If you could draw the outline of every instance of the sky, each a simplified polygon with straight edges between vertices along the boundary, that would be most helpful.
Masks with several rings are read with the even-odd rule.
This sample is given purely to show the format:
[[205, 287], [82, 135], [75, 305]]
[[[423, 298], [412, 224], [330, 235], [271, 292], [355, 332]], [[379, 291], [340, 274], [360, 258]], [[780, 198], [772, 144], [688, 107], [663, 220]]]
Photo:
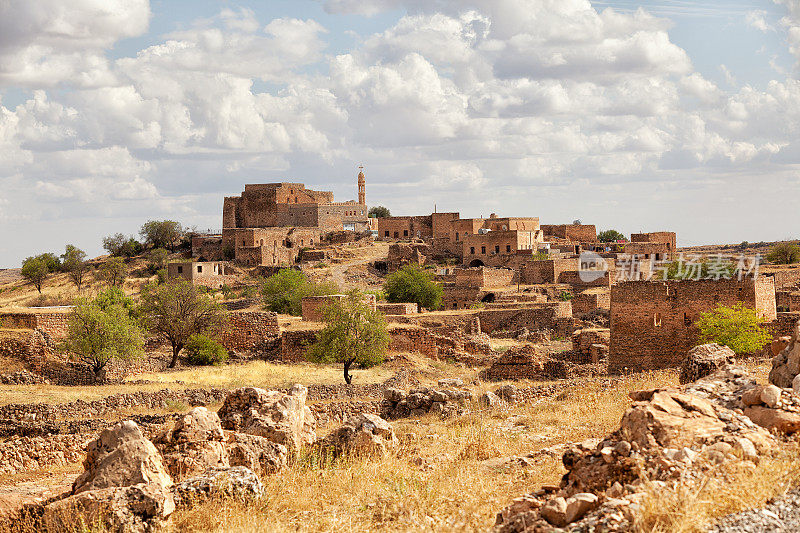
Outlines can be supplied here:
[[0, 267], [17, 267], [24, 257], [48, 251], [61, 253], [68, 242], [99, 256], [102, 237], [119, 232], [135, 235], [147, 219], [172, 219], [199, 229], [220, 230], [223, 197], [239, 194], [245, 183], [292, 181], [334, 192], [337, 202], [356, 198], [358, 165], [365, 166], [368, 205], [387, 205], [396, 216], [456, 210], [463, 216], [538, 216], [543, 224], [569, 223], [576, 219], [625, 232], [676, 230], [680, 246], [800, 238], [800, 0], [651, 0], [287, 0], [253, 1], [171, 0], [0, 0]]

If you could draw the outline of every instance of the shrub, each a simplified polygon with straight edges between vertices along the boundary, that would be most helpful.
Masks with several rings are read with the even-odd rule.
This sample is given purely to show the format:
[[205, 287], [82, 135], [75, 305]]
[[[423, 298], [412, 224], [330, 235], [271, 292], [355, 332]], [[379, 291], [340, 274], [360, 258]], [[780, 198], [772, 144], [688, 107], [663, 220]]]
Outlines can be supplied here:
[[284, 269], [264, 280], [261, 289], [265, 307], [274, 312], [298, 316], [302, 314], [301, 302], [303, 297], [310, 296], [321, 296], [339, 293], [339, 287], [334, 283], [312, 283], [303, 272], [291, 269]]
[[695, 324], [700, 332], [700, 343], [718, 343], [729, 347], [737, 354], [744, 354], [757, 352], [761, 349], [773, 338], [764, 325], [768, 321], [759, 315], [757, 310], [746, 307], [740, 302], [731, 307], [721, 306], [712, 311], [701, 314], [700, 318]]
[[142, 225], [139, 233], [146, 245], [156, 248], [169, 248], [174, 251], [175, 244], [180, 241], [184, 234], [184, 231], [180, 223], [170, 220], [151, 220]]
[[383, 206], [375, 206], [370, 208], [368, 212], [368, 216], [372, 218], [383, 218], [391, 216], [390, 210]]
[[765, 258], [771, 262], [777, 264], [791, 264], [800, 262], [800, 246], [792, 243], [779, 243], [772, 247]]
[[222, 364], [228, 360], [228, 352], [219, 342], [205, 335], [199, 334], [191, 336], [186, 344], [185, 348], [187, 356], [187, 362], [192, 365], [202, 366]]
[[440, 308], [443, 291], [441, 285], [433, 281], [433, 273], [422, 269], [416, 265], [407, 264], [396, 272], [388, 276], [384, 285], [387, 301], [393, 303], [416, 303], [421, 307], [431, 310]]
[[574, 296], [573, 295], [572, 293], [566, 291], [562, 291], [559, 296], [560, 301], [568, 301], [572, 300]]

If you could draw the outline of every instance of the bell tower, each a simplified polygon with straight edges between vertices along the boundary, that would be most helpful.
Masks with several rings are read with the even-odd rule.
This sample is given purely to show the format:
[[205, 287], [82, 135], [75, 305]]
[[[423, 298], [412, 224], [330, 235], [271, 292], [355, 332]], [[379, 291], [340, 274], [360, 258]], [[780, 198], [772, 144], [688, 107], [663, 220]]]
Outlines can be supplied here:
[[358, 175], [358, 203], [362, 205], [366, 205], [365, 198], [365, 176], [363, 172], [363, 164], [358, 167], [360, 171]]

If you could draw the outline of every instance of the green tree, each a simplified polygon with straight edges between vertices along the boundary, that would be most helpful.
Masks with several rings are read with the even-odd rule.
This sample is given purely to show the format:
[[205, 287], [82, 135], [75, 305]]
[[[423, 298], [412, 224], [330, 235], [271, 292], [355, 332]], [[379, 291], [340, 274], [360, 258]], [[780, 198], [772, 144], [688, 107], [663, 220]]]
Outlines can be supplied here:
[[148, 270], [152, 275], [161, 269], [166, 268], [170, 252], [163, 248], [154, 248], [148, 255]]
[[302, 313], [301, 302], [303, 297], [310, 296], [321, 296], [339, 293], [339, 288], [334, 282], [314, 283], [301, 271], [290, 269], [283, 269], [263, 281], [261, 292], [265, 307], [274, 312], [298, 316]]
[[40, 295], [42, 292], [42, 287], [47, 277], [52, 273], [60, 270], [60, 262], [52, 253], [46, 253], [24, 259], [22, 263], [21, 274], [24, 278], [35, 286]]
[[143, 245], [132, 236], [126, 236], [121, 233], [117, 233], [103, 238], [103, 247], [111, 256], [128, 257], [133, 257], [140, 254], [143, 249]]
[[140, 234], [145, 244], [154, 248], [169, 248], [174, 251], [174, 247], [181, 239], [184, 233], [181, 224], [175, 221], [169, 220], [151, 220], [142, 225], [140, 230]]
[[384, 286], [387, 302], [398, 303], [405, 302], [416, 303], [421, 307], [431, 310], [440, 308], [443, 291], [441, 285], [433, 281], [433, 273], [422, 269], [416, 265], [409, 264], [387, 277]]
[[344, 380], [348, 385], [352, 380], [349, 370], [354, 365], [361, 368], [370, 368], [383, 362], [389, 343], [389, 336], [383, 315], [379, 312], [372, 310], [365, 301], [363, 293], [353, 289], [345, 298], [332, 300], [322, 311], [325, 328], [318, 334], [316, 342], [306, 350], [306, 360], [318, 363], [343, 363]]
[[111, 287], [121, 287], [124, 283], [128, 275], [128, 269], [124, 259], [120, 257], [111, 257], [101, 264], [98, 270], [98, 277]]
[[391, 216], [390, 210], [383, 206], [374, 206], [369, 209], [368, 214], [369, 218], [383, 218]]
[[721, 306], [711, 311], [701, 314], [700, 319], [694, 323], [700, 331], [700, 343], [718, 343], [729, 347], [737, 354], [753, 353], [761, 349], [772, 340], [772, 336], [765, 326], [767, 320], [759, 315], [758, 311], [752, 308], [746, 307], [740, 302], [731, 307]]
[[785, 242], [787, 243], [779, 243], [773, 246], [767, 254], [766, 259], [771, 262], [777, 264], [791, 264], [800, 262], [800, 248], [797, 244]]
[[99, 294], [95, 299], [80, 299], [70, 315], [68, 325], [68, 333], [63, 345], [64, 349], [71, 353], [73, 358], [84, 362], [91, 366], [96, 381], [102, 381], [102, 374], [108, 363], [115, 359], [126, 360], [143, 356], [144, 338], [135, 318], [131, 315], [132, 301], [124, 297], [119, 290], [112, 288]]
[[86, 260], [86, 253], [73, 245], [68, 244], [62, 257], [62, 270], [66, 272], [71, 281], [76, 285], [79, 292], [82, 286], [85, 275], [90, 268]]
[[226, 321], [226, 313], [220, 304], [201, 292], [197, 287], [184, 280], [171, 280], [167, 283], [156, 285], [152, 284], [145, 286], [142, 292], [142, 303], [140, 311], [144, 323], [148, 330], [163, 337], [171, 344], [172, 352], [171, 368], [176, 366], [180, 352], [193, 335], [211, 332], [220, 329]]
[[609, 229], [600, 232], [597, 237], [597, 241], [604, 242], [627, 241], [627, 240], [623, 234], [613, 229]]

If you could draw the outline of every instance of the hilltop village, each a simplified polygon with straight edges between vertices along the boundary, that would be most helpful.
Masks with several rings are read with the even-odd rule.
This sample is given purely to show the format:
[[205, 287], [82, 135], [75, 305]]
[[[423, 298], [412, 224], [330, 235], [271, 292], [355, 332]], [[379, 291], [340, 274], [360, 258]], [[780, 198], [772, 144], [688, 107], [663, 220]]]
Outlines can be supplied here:
[[[110, 255], [79, 262], [68, 245], [63, 264], [81, 267], [79, 279], [65, 266], [33, 282], [30, 273], [0, 272], [0, 323], [0, 522], [10, 531], [73, 531], [76, 524], [99, 524], [100, 530], [133, 532], [223, 530], [341, 530], [646, 531], [735, 531], [761, 524], [748, 508], [783, 509], [798, 496], [797, 435], [800, 425], [800, 263], [764, 260], [779, 245], [745, 244], [683, 250], [669, 228], [625, 235], [582, 222], [541, 224], [538, 216], [463, 218], [457, 211], [392, 217], [383, 206], [369, 206], [364, 170], [356, 177], [358, 200], [336, 202], [331, 192], [310, 190], [301, 183], [246, 184], [242, 193], [222, 199], [222, 232], [182, 231], [155, 244], [120, 235], [106, 240]], [[404, 276], [435, 289], [429, 304], [393, 293], [389, 285]], [[95, 338], [80, 329], [116, 312], [112, 325], [130, 324], [131, 336], [113, 326]], [[386, 335], [381, 349], [358, 352], [366, 337]], [[728, 327], [709, 340], [709, 320]], [[127, 357], [126, 342], [142, 353]], [[147, 222], [142, 235], [161, 224]], [[364, 323], [376, 326], [360, 338]], [[356, 354], [336, 359], [334, 350]]]

